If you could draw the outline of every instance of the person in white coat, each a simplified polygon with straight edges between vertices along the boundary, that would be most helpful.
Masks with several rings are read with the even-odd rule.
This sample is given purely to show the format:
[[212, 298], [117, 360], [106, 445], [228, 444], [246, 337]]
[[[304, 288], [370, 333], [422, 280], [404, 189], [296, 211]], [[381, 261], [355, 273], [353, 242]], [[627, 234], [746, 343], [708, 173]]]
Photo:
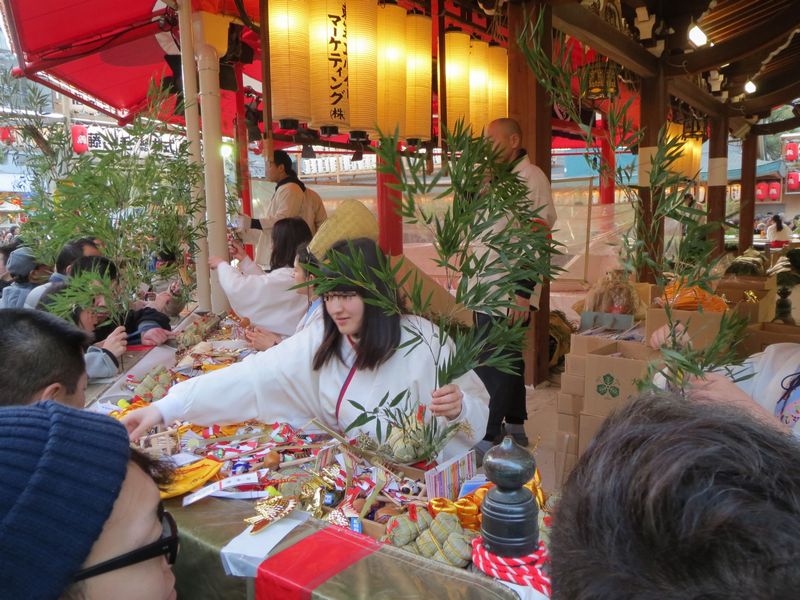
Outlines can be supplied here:
[[[163, 400], [128, 414], [123, 420], [134, 441], [158, 424], [182, 420], [201, 425], [231, 423], [251, 419], [267, 422], [284, 421], [300, 428], [316, 417], [327, 426], [342, 432], [362, 413], [351, 401], [371, 411], [387, 393], [392, 397], [408, 389], [412, 401], [427, 405], [430, 418], [466, 423], [439, 454], [439, 461], [464, 455], [483, 436], [488, 412], [488, 393], [477, 375], [471, 371], [442, 387], [436, 385], [437, 369], [433, 357], [440, 349], [444, 361], [453, 349], [451, 341], [438, 339], [438, 328], [421, 317], [389, 315], [365, 301], [371, 298], [364, 288], [349, 288], [327, 293], [324, 298], [323, 321], [317, 322], [273, 348], [255, 355], [238, 364], [173, 386]], [[360, 239], [333, 246], [336, 251], [362, 253], [367, 265], [377, 265], [379, 251], [372, 240]], [[348, 435], [363, 433], [375, 435], [375, 421], [349, 431]], [[411, 330], [419, 331], [426, 341], [414, 345]], [[372, 281], [373, 285], [384, 286], [381, 281]]]
[[[796, 437], [800, 437], [800, 365], [800, 344], [780, 343], [767, 346], [764, 351], [750, 356], [741, 365], [729, 367], [724, 371], [707, 373], [703, 379], [694, 381], [692, 393], [694, 397], [727, 405], [737, 405], [759, 419], [792, 432]], [[667, 326], [663, 326], [653, 333], [649, 342], [650, 346], [657, 349], [666, 344], [670, 334]], [[680, 343], [686, 343], [690, 339], [679, 324], [678, 337]]]
[[311, 233], [306, 223], [301, 218], [289, 218], [278, 221], [272, 230], [273, 248], [270, 263], [271, 270], [266, 274], [245, 255], [241, 244], [231, 244], [232, 253], [239, 259], [240, 269], [236, 269], [221, 257], [209, 257], [209, 266], [218, 272], [220, 284], [234, 310], [240, 317], [249, 319], [253, 325], [281, 336], [292, 335], [306, 310], [298, 299], [296, 291], [292, 289], [295, 284], [294, 273], [294, 263], [299, 245], [311, 241]]

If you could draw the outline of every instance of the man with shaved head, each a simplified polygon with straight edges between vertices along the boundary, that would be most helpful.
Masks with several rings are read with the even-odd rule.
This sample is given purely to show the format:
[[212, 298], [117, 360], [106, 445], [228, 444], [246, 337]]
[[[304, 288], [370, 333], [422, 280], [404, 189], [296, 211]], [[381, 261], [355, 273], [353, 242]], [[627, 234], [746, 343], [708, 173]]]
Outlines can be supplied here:
[[[523, 423], [527, 420], [525, 385], [524, 380], [524, 362], [521, 352], [509, 349], [506, 355], [514, 361], [516, 374], [509, 374], [492, 367], [481, 367], [476, 370], [490, 394], [490, 413], [485, 438], [475, 447], [479, 457], [506, 434], [513, 436], [518, 443], [527, 446], [528, 442]], [[519, 123], [513, 119], [503, 118], [491, 121], [486, 132], [501, 160], [512, 166], [514, 172], [528, 187], [527, 199], [533, 209], [538, 211], [538, 216], [552, 229], [557, 217], [552, 200], [549, 178], [540, 168], [532, 163], [522, 145], [523, 137]], [[529, 319], [530, 310], [538, 307], [538, 290], [534, 290], [534, 282], [524, 284], [527, 290], [518, 292], [516, 299], [517, 310], [510, 311], [509, 317], [512, 321]], [[476, 311], [476, 324], [480, 326], [492, 322], [492, 316]]]

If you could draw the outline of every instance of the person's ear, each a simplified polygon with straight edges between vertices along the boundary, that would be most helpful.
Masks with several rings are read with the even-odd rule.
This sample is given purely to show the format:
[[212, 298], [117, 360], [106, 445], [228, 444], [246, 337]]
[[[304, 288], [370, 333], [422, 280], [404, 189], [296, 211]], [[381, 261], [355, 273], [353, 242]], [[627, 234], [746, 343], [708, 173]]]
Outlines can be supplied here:
[[37, 401], [51, 400], [59, 402], [63, 402], [65, 395], [65, 387], [60, 383], [56, 382], [49, 385], [42, 389], [39, 393], [33, 395], [32, 403], [39, 402]]
[[71, 276], [72, 272], [72, 265], [68, 265], [66, 269], [66, 274], [67, 276]]
[[521, 137], [519, 134], [513, 133], [509, 137], [511, 149], [512, 148], [515, 150], [520, 149], [522, 144], [521, 143]]

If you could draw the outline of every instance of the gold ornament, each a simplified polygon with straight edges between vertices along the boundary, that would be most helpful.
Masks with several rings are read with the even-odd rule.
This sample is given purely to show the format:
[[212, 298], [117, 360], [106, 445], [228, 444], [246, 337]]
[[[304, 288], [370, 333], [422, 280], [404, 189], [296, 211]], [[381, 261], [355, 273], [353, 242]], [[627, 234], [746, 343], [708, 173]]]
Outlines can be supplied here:
[[251, 534], [257, 533], [270, 524], [288, 515], [297, 505], [296, 498], [272, 497], [256, 502], [255, 509], [258, 515], [244, 520], [247, 524], [252, 525]]

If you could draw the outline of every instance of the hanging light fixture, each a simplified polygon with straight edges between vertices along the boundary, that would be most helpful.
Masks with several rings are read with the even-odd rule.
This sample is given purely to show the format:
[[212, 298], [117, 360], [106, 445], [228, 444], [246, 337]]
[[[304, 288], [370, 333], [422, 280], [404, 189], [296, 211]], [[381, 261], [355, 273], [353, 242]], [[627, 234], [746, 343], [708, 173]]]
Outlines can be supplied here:
[[683, 133], [684, 129], [682, 124], [674, 122], [668, 122], [667, 129], [667, 134], [668, 138], [673, 138], [678, 137], [682, 139], [681, 150], [681, 155], [669, 166], [669, 170], [674, 173], [681, 175], [689, 179], [695, 179], [700, 171], [700, 165], [702, 150], [702, 138], [686, 138]]
[[375, 0], [347, 0], [347, 46], [349, 62], [350, 119], [350, 140], [367, 142], [370, 134], [374, 132], [377, 120], [377, 91], [376, 87], [377, 71], [376, 47], [377, 41], [377, 5]]
[[619, 90], [617, 81], [618, 71], [616, 64], [609, 60], [598, 60], [588, 65], [587, 89], [586, 98], [593, 100], [608, 99], [617, 95]]
[[745, 84], [744, 89], [747, 94], [754, 94], [757, 89], [757, 88], [755, 84], [752, 80], [748, 80]]
[[309, 13], [308, 3], [291, 0], [270, 0], [268, 7], [270, 38], [272, 108], [273, 117], [281, 122], [281, 129], [298, 129], [300, 122], [307, 122], [311, 119], [310, 96], [309, 31], [308, 26]]
[[432, 24], [431, 18], [418, 14], [409, 14], [406, 18], [406, 112], [405, 129], [401, 131], [401, 136], [408, 141], [409, 145], [418, 146], [421, 141], [430, 140], [431, 133], [432, 58], [431, 54]]
[[312, 145], [308, 144], [303, 144], [301, 154], [302, 159], [316, 159], [316, 153]]
[[683, 124], [682, 137], [685, 139], [702, 139], [706, 132], [706, 124], [705, 119], [692, 114], [684, 120]]
[[406, 130], [406, 71], [407, 67], [406, 50], [406, 10], [394, 4], [386, 3], [378, 7], [377, 74], [377, 124], [383, 135], [393, 135], [396, 130], [402, 131]]
[[445, 60], [447, 127], [450, 131], [454, 130], [457, 121], [462, 118], [466, 127], [470, 124], [470, 71], [469, 67], [470, 41], [469, 35], [456, 29], [451, 29], [445, 32]]
[[488, 122], [508, 116], [507, 102], [508, 88], [508, 59], [507, 50], [501, 46], [495, 43], [490, 43], [487, 53], [488, 65]]
[[342, 0], [310, 0], [309, 30], [311, 109], [311, 124], [319, 129], [323, 136], [337, 135], [339, 128], [347, 129], [350, 124], [350, 111], [346, 8]]
[[487, 63], [488, 43], [480, 40], [472, 40], [470, 45], [469, 68], [470, 77], [469, 98], [470, 121], [474, 135], [480, 135], [488, 123], [488, 75]]

